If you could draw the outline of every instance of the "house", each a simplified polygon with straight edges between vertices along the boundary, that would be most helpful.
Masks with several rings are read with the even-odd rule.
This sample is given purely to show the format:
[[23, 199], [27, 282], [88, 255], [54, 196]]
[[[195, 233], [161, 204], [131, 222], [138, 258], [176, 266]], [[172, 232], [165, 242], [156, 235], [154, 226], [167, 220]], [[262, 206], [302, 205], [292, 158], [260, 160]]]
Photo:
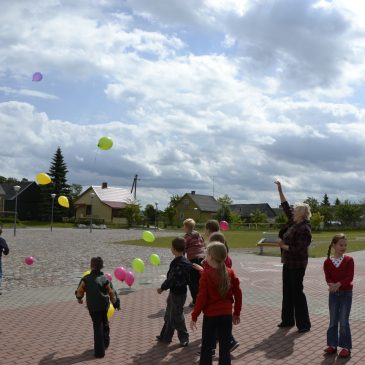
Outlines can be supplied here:
[[274, 223], [277, 215], [276, 215], [275, 211], [271, 208], [269, 204], [265, 203], [260, 203], [262, 204], [235, 204], [229, 205], [229, 207], [231, 211], [240, 215], [242, 219], [245, 219], [246, 221], [250, 221], [251, 215], [257, 210], [261, 211], [261, 212], [266, 214], [268, 218], [268, 223]]
[[[101, 186], [91, 186], [84, 191], [76, 200], [74, 204], [75, 206], [75, 215], [77, 220], [88, 222], [91, 216], [95, 223], [97, 222], [102, 223], [127, 224], [127, 220], [124, 216], [124, 209], [126, 205], [134, 202], [134, 199], [129, 190], [121, 188], [109, 187], [107, 183], [103, 182]], [[94, 194], [92, 198], [92, 193]]]
[[[39, 210], [39, 206], [41, 199], [40, 189], [37, 183], [33, 181], [20, 181], [22, 182], [10, 183], [4, 183], [0, 184], [0, 212], [2, 216], [7, 217], [14, 215], [15, 207], [15, 198], [17, 195], [17, 208], [18, 218], [21, 220], [38, 220], [40, 217]], [[20, 186], [18, 193], [14, 190], [14, 186]]]
[[192, 218], [197, 222], [204, 222], [210, 219], [213, 219], [216, 214], [221, 207], [221, 205], [213, 196], [197, 194], [195, 191], [191, 191], [191, 193], [186, 193], [179, 201], [176, 206], [176, 218], [178, 222], [181, 222], [188, 218]]

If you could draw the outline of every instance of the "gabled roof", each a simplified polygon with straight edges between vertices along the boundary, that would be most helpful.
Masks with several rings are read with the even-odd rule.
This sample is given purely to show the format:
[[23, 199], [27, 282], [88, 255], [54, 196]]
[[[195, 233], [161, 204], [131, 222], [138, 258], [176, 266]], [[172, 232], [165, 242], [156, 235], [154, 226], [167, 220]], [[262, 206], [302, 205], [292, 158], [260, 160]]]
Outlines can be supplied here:
[[4, 183], [0, 184], [0, 195], [2, 195], [1, 192], [1, 188], [4, 192], [5, 194], [5, 200], [11, 200], [15, 198], [16, 193], [13, 187], [17, 185], [21, 187], [18, 193], [18, 196], [24, 191], [31, 185], [36, 182], [30, 181], [21, 181], [23, 182], [11, 183]]
[[4, 190], [0, 184], [0, 196], [5, 196], [6, 195]]
[[[124, 188], [110, 187], [103, 188], [99, 186], [91, 186], [82, 193], [79, 198], [83, 195], [88, 192], [92, 189], [100, 200], [102, 202], [112, 208], [123, 208], [126, 204], [134, 203], [134, 198], [130, 191]], [[76, 203], [77, 206], [77, 200]]]
[[261, 203], [259, 204], [235, 204], [229, 205], [229, 208], [234, 212], [238, 214], [243, 217], [249, 217], [254, 211], [259, 210], [263, 213], [264, 213], [269, 217], [267, 218], [272, 218], [276, 217], [276, 214], [272, 208], [266, 203]]
[[188, 193], [183, 196], [189, 196], [201, 211], [206, 212], [216, 212], [221, 208], [221, 204], [217, 202], [217, 200], [212, 196]]

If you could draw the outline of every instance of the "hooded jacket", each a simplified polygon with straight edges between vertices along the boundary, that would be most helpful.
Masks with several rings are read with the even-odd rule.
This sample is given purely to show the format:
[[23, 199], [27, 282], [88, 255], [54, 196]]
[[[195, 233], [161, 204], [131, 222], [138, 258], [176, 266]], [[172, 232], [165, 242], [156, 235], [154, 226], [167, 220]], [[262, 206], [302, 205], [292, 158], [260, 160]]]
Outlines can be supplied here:
[[187, 285], [189, 285], [189, 275], [192, 265], [184, 256], [177, 256], [170, 264], [166, 279], [161, 286], [161, 290], [167, 290], [169, 289], [171, 293], [178, 294], [187, 294]]

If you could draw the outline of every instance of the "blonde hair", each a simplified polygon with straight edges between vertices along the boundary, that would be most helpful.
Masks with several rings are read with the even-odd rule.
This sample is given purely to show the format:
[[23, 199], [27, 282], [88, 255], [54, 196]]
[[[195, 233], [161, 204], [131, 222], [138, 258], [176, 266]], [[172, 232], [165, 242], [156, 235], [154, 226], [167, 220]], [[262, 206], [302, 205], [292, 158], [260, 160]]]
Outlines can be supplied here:
[[332, 249], [334, 245], [338, 243], [341, 239], [347, 240], [345, 234], [341, 233], [334, 235], [329, 246], [327, 253], [327, 258], [330, 258], [331, 252]]
[[207, 249], [207, 253], [218, 265], [217, 269], [219, 278], [219, 286], [218, 291], [222, 298], [225, 297], [230, 287], [230, 281], [228, 272], [225, 263], [227, 256], [227, 251], [225, 246], [222, 242], [213, 241], [208, 245]]
[[189, 219], [184, 220], [183, 225], [189, 228], [191, 231], [194, 230], [196, 222], [191, 218], [187, 218]]
[[310, 220], [312, 214], [311, 213], [310, 207], [308, 204], [304, 203], [296, 203], [294, 207], [294, 210], [298, 211], [303, 217], [304, 219], [309, 220]]

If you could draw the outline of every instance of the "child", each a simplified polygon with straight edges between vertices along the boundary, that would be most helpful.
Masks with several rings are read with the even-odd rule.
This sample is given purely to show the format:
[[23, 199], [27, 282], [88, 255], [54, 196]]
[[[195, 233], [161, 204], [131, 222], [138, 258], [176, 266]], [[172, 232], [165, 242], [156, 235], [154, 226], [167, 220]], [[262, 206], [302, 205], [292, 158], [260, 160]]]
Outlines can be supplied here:
[[205, 228], [206, 232], [205, 232], [207, 237], [209, 238], [209, 236], [213, 233], [218, 232], [220, 231], [219, 222], [216, 220], [208, 220], [206, 223]]
[[[9, 249], [7, 244], [4, 238], [0, 237], [0, 295], [2, 294], [2, 286], [1, 288], [2, 280], [2, 253], [4, 253], [4, 255], [8, 255], [9, 253]], [[0, 227], [0, 235], [1, 237], [2, 231], [2, 227]]]
[[[230, 257], [228, 255], [229, 250], [228, 245], [225, 239], [223, 234], [220, 232], [214, 232], [216, 233], [212, 233], [209, 237], [209, 242], [220, 242], [224, 244], [226, 248], [227, 252], [227, 257], [225, 261], [225, 264], [227, 268], [232, 268], [232, 261]], [[230, 352], [234, 351], [239, 345], [238, 341], [237, 343], [232, 333], [230, 341]], [[207, 268], [207, 264], [206, 261], [203, 261], [203, 267], [195, 264], [193, 264], [194, 269], [198, 270], [198, 271], [202, 272], [206, 266]], [[218, 337], [217, 335], [216, 337], [212, 344], [212, 356], [214, 356], [215, 355], [217, 339]]]
[[[352, 295], [354, 271], [354, 262], [352, 257], [344, 255], [347, 248], [347, 240], [344, 234], [336, 234], [333, 238], [329, 247], [327, 257], [324, 263], [325, 278], [329, 288], [329, 304], [330, 322], [327, 334], [327, 343], [328, 347], [324, 350], [326, 354], [333, 354], [337, 352], [337, 346], [343, 347], [339, 353], [339, 357], [345, 358], [350, 356], [352, 345], [351, 333], [350, 329], [349, 320], [352, 302]], [[334, 250], [334, 255], [330, 257], [332, 247]], [[338, 330], [338, 323], [340, 323], [340, 330]]]
[[103, 267], [103, 261], [101, 257], [92, 257], [90, 266], [91, 273], [83, 277], [75, 293], [77, 299], [80, 304], [82, 304], [84, 295], [86, 291], [86, 301], [89, 312], [93, 322], [94, 336], [94, 353], [96, 358], [103, 358], [105, 355], [105, 351], [108, 347], [110, 342], [109, 331], [109, 326], [107, 314], [110, 303], [109, 297], [115, 309], [120, 310], [120, 301], [111, 283], [104, 275], [101, 271]]
[[187, 286], [189, 283], [189, 276], [191, 269], [191, 263], [184, 257], [185, 247], [185, 238], [175, 238], [172, 242], [171, 247], [171, 251], [175, 257], [170, 264], [166, 279], [157, 291], [160, 295], [164, 291], [169, 289], [170, 291], [167, 300], [167, 305], [164, 318], [164, 325], [159, 336], [156, 336], [157, 340], [161, 342], [170, 343], [176, 328], [181, 347], [187, 347], [189, 340], [189, 335], [186, 328], [183, 310], [187, 294]]
[[[206, 258], [207, 264], [201, 274], [200, 285], [196, 303], [192, 315], [190, 326], [192, 330], [196, 329], [196, 322], [199, 315], [203, 310], [202, 346], [200, 357], [200, 365], [212, 365], [212, 344], [215, 339], [216, 333], [218, 333], [219, 345], [219, 364], [231, 365], [230, 350], [230, 341], [232, 333], [232, 322], [237, 325], [240, 321], [240, 313], [242, 305], [242, 293], [240, 287], [239, 280], [232, 269], [226, 267], [225, 263], [227, 251], [223, 243], [217, 242], [213, 242], [208, 245]], [[234, 299], [234, 309], [232, 317], [232, 307]]]
[[[187, 258], [192, 264], [196, 264], [200, 265], [205, 256], [205, 252], [204, 241], [200, 234], [194, 230], [195, 226], [195, 221], [190, 218], [184, 221], [183, 223], [185, 234], [186, 250]], [[199, 273], [195, 270], [191, 268], [190, 276], [190, 280], [189, 289], [191, 294], [192, 300], [189, 306], [192, 307], [194, 306], [199, 287]]]

